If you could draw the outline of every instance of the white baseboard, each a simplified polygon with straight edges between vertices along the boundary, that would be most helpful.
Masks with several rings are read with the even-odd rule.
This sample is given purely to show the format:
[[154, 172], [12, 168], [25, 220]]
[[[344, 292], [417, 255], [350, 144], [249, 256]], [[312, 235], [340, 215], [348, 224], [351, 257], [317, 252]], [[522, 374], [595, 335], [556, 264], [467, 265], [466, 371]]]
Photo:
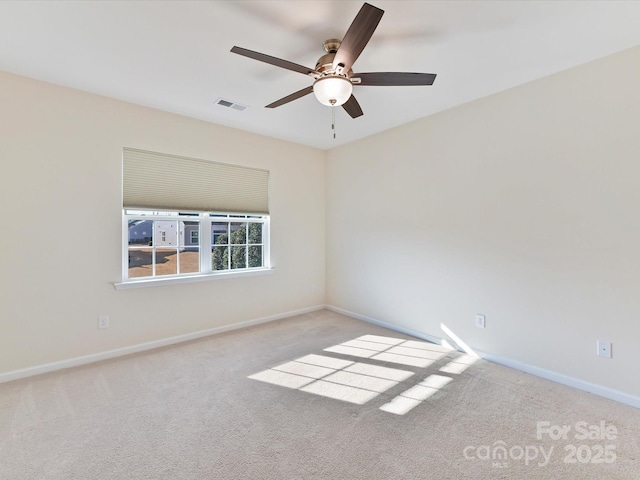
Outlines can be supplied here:
[[87, 364], [162, 347], [180, 343], [204, 337], [273, 321], [318, 310], [325, 309], [325, 304], [316, 306], [282, 313], [260, 318], [185, 334], [107, 351], [26, 368], [7, 372], [0, 374], [0, 383], [11, 381], [32, 376]]
[[[0, 383], [11, 381], [32, 376], [87, 364], [184, 342], [200, 338], [273, 321], [319, 310], [326, 309], [385, 328], [438, 344], [444, 339], [401, 326], [379, 320], [329, 305], [319, 305], [311, 307], [218, 327], [107, 351], [7, 372], [0, 374]], [[571, 387], [638, 408], [640, 408], [640, 397], [635, 396], [624, 392], [524, 363], [505, 357], [477, 350], [473, 350], [486, 360]]]
[[[505, 357], [478, 350], [473, 348], [476, 353], [486, 360], [520, 371], [564, 385], [638, 408], [640, 408], [640, 397], [635, 396], [624, 392], [548, 370]], [[433, 343], [440, 344], [445, 339], [403, 327], [345, 310], [327, 304], [326, 309], [395, 331], [426, 340]]]

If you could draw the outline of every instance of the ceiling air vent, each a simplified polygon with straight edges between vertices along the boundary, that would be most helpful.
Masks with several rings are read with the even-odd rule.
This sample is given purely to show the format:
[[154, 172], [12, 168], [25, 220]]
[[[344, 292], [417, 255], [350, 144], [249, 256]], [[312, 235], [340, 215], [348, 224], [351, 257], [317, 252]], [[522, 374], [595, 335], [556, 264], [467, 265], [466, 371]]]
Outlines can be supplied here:
[[233, 109], [239, 111], [243, 111], [249, 107], [245, 105], [244, 105], [221, 98], [217, 98], [216, 103], [217, 105]]

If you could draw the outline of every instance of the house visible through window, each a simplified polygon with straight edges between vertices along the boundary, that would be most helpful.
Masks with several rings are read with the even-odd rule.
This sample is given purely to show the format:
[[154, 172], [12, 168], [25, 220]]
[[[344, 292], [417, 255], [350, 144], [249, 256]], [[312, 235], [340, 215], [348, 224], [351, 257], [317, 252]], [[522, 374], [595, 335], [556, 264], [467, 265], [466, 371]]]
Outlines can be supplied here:
[[126, 251], [126, 280], [131, 280], [171, 276], [185, 276], [197, 274], [209, 274], [213, 275], [230, 271], [260, 269], [268, 267], [268, 215], [244, 215], [201, 212], [190, 213], [178, 212], [166, 212], [124, 209], [124, 215], [127, 227]]

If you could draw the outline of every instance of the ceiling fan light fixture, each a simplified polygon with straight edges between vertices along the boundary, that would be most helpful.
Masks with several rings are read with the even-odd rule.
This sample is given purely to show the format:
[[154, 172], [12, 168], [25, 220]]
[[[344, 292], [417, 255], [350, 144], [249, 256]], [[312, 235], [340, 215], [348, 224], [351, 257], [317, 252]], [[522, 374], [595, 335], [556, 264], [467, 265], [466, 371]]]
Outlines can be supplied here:
[[396, 86], [433, 85], [436, 74], [404, 72], [375, 72], [355, 74], [351, 68], [369, 42], [383, 15], [384, 11], [368, 3], [364, 3], [349, 27], [342, 40], [332, 38], [325, 41], [323, 45], [326, 54], [319, 58], [314, 69], [275, 57], [236, 46], [232, 47], [231, 52], [281, 68], [311, 77], [315, 80], [313, 84], [269, 104], [264, 108], [276, 108], [308, 95], [313, 91], [318, 101], [325, 106], [342, 106], [349, 116], [354, 119], [363, 115], [362, 109], [352, 92], [353, 85], [366, 86]]
[[340, 106], [347, 102], [351, 96], [353, 88], [351, 81], [347, 77], [336, 75], [330, 75], [319, 78], [313, 83], [313, 91], [318, 101], [324, 105], [329, 106]]

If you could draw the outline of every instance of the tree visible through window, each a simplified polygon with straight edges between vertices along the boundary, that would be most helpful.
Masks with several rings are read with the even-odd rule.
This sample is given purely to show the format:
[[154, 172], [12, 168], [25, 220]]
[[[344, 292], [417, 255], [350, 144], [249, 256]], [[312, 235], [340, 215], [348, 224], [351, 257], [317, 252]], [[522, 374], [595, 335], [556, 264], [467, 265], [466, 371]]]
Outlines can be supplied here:
[[245, 268], [254, 268], [262, 266], [263, 262], [263, 250], [262, 239], [263, 235], [261, 223], [230, 223], [230, 233], [223, 233], [217, 236], [213, 244], [212, 267], [213, 270], [219, 270]]

